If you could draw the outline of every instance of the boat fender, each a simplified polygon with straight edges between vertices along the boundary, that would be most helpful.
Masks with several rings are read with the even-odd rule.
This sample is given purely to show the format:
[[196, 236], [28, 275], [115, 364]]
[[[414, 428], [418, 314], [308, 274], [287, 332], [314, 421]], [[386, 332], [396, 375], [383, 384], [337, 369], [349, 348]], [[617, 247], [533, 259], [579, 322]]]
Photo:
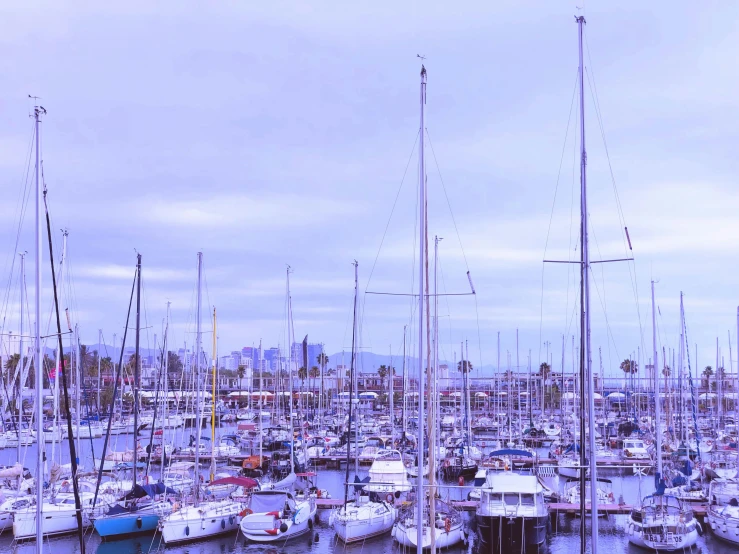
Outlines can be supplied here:
[[392, 504], [394, 503], [394, 497], [392, 493], [388, 493], [386, 497], [386, 501], [387, 503]]
[[143, 528], [142, 527], [142, 518], [140, 517], [139, 516], [136, 520], [136, 527], [139, 529]]
[[225, 519], [222, 519], [221, 524], [221, 528], [224, 529], [226, 528], [226, 523]]
[[464, 486], [464, 477], [460, 475], [458, 479], [458, 485], [460, 486]]
[[287, 523], [283, 522], [282, 522], [280, 526], [279, 531], [283, 533], [287, 532], [288, 528], [288, 527]]
[[234, 524], [234, 516], [232, 515], [230, 516], [229, 517], [229, 524], [232, 525]]
[[172, 510], [174, 512], [178, 511], [180, 507], [180, 506], [179, 502], [175, 502], [173, 505]]
[[701, 524], [696, 521], [696, 529], [699, 535], [699, 536], [703, 536], [704, 532], [702, 527]]
[[319, 535], [317, 532], [314, 536], [314, 542], [317, 543], [319, 542]]
[[310, 530], [312, 530], [314, 526], [314, 523], [312, 519], [310, 517], [308, 520], [308, 526]]
[[190, 530], [189, 525], [185, 527], [185, 532], [186, 536], [189, 536], [190, 532]]
[[395, 498], [398, 499], [400, 498], [401, 494], [401, 492], [400, 491], [396, 491], [395, 494]]
[[316, 494], [318, 499], [319, 497], [319, 500], [322, 496], [322, 492], [321, 489], [317, 489]]
[[446, 518], [444, 522], [445, 529], [446, 533], [449, 533], [451, 530], [451, 520], [450, 518]]

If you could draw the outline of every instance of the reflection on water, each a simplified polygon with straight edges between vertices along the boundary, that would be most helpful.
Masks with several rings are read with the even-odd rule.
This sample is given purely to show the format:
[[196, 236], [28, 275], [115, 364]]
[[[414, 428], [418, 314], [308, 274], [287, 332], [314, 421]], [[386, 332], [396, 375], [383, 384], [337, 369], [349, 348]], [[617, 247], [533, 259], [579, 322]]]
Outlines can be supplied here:
[[[319, 511], [317, 524], [314, 532], [295, 538], [288, 542], [269, 545], [246, 543], [244, 538], [235, 533], [205, 541], [165, 548], [158, 535], [139, 537], [103, 543], [91, 528], [86, 533], [86, 552], [90, 554], [144, 554], [159, 551], [169, 554], [344, 554], [400, 554], [402, 550], [389, 535], [348, 546], [338, 542], [328, 525], [329, 511]], [[572, 554], [579, 551], [580, 519], [569, 516], [561, 515], [553, 519], [547, 544], [542, 550], [542, 554]], [[599, 551], [608, 554], [643, 554], [648, 552], [629, 545], [625, 532], [627, 516], [613, 516], [599, 519]], [[627, 504], [632, 504], [653, 491], [654, 482], [651, 477], [638, 478], [625, 472], [621, 475], [606, 475], [613, 481], [612, 490], [617, 499], [621, 496]], [[691, 552], [695, 554], [734, 554], [738, 551], [734, 546], [717, 540], [708, 532]], [[80, 551], [77, 536], [70, 535], [45, 540], [45, 552], [53, 554], [74, 554]], [[319, 471], [317, 485], [329, 490], [334, 497], [343, 497], [344, 471]], [[19, 544], [13, 540], [12, 530], [7, 530], [0, 538], [0, 554], [36, 554], [34, 542]], [[93, 466], [90, 453], [93, 446], [97, 456], [102, 452], [102, 439], [81, 440], [83, 463], [87, 469]], [[442, 489], [443, 496], [459, 500], [466, 497], [471, 488]], [[17, 449], [0, 449], [0, 464], [13, 464], [17, 458]], [[27, 466], [35, 459], [36, 445], [23, 448], [21, 457]], [[170, 437], [177, 445], [187, 441], [192, 430], [188, 429]], [[124, 450], [131, 437], [121, 436], [115, 439], [112, 450]], [[544, 479], [547, 485], [554, 490], [562, 490], [558, 477]], [[466, 554], [473, 549], [473, 545], [444, 551], [453, 554]], [[472, 525], [473, 514], [464, 514], [466, 525]], [[360, 477], [366, 475], [368, 467], [360, 468]], [[154, 472], [157, 476], [159, 467], [155, 465]], [[585, 523], [589, 528], [589, 518]]]

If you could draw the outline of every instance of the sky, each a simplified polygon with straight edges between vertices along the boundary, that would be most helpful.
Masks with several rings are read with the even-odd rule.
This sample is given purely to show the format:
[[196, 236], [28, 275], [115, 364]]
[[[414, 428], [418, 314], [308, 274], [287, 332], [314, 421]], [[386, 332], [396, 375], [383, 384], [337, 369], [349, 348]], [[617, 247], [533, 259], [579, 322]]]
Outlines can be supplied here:
[[[420, 54], [428, 72], [425, 145], [429, 203], [430, 271], [433, 277], [433, 236], [439, 236], [438, 293], [467, 293], [469, 270], [476, 296], [439, 296], [439, 357], [455, 361], [465, 340], [473, 366], [514, 366], [538, 365], [549, 351], [555, 368], [561, 367], [563, 335], [566, 368], [572, 368], [572, 337], [579, 341], [578, 280], [570, 264], [542, 264], [542, 259], [579, 259], [578, 60], [576, 14], [585, 14], [585, 118], [592, 260], [634, 257], [634, 262], [600, 264], [592, 270], [591, 309], [594, 370], [617, 373], [619, 361], [639, 351], [644, 365], [652, 350], [650, 280], [656, 280], [658, 348], [675, 349], [680, 341], [679, 301], [683, 290], [692, 367], [716, 364], [716, 337], [728, 368], [730, 331], [736, 359], [736, 262], [739, 251], [739, 196], [737, 192], [739, 5], [733, 3], [615, 2], [500, 2], [218, 2], [130, 2], [62, 4], [53, 2], [7, 3], [0, 9], [0, 228], [3, 331], [19, 332], [18, 252], [29, 251], [27, 288], [33, 300], [34, 204], [28, 163], [33, 131], [31, 94], [47, 109], [40, 135], [57, 262], [62, 249], [61, 228], [70, 232], [61, 302], [81, 329], [81, 342], [96, 343], [100, 328], [107, 345], [123, 334], [137, 251], [143, 257], [142, 345], [161, 341], [167, 302], [171, 303], [170, 343], [178, 346], [195, 341], [196, 253], [204, 256], [203, 341], [210, 352], [212, 340], [211, 310], [216, 307], [219, 354], [250, 345], [277, 346], [286, 342], [286, 269], [289, 264], [294, 336], [324, 343], [329, 354], [351, 348], [354, 259], [359, 263], [358, 348], [379, 353], [402, 353], [405, 325], [407, 351], [418, 351], [417, 313], [409, 296], [371, 296], [368, 291], [410, 294], [417, 290], [417, 217]], [[42, 330], [47, 324], [51, 302], [48, 251], [44, 250]], [[633, 250], [628, 250], [623, 227], [628, 227]]]

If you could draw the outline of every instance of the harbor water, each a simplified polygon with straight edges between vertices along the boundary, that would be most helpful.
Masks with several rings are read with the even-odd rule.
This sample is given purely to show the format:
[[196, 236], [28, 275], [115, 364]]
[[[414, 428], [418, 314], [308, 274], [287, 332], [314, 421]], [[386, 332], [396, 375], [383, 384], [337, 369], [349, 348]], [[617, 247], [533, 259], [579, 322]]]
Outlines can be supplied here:
[[[165, 547], [158, 535], [148, 535], [103, 543], [92, 528], [86, 529], [86, 552], [101, 554], [142, 554], [159, 551], [175, 554], [244, 553], [325, 554], [341, 553], [370, 554], [385, 554], [405, 552], [389, 534], [352, 545], [346, 545], [337, 540], [328, 523], [330, 510], [318, 510], [314, 532], [284, 542], [265, 545], [250, 543], [237, 533], [177, 546]], [[554, 554], [573, 554], [580, 549], [580, 518], [565, 514], [552, 517], [547, 542], [538, 552]], [[612, 481], [612, 491], [616, 500], [632, 505], [655, 489], [653, 476], [637, 476], [629, 469], [609, 470], [605, 477]], [[600, 519], [598, 548], [601, 553], [614, 554], [648, 552], [629, 544], [625, 531], [628, 515], [611, 515]], [[330, 492], [332, 498], [342, 498], [345, 470], [327, 470], [318, 468], [315, 485]], [[45, 552], [56, 554], [80, 553], [79, 540], [75, 534], [45, 539]], [[709, 532], [705, 532], [691, 552], [695, 553], [726, 554], [737, 552], [736, 548], [718, 540]], [[0, 554], [30, 554], [36, 552], [35, 542], [19, 543], [14, 540], [11, 529], [0, 535]], [[98, 458], [102, 452], [103, 439], [80, 439], [81, 454], [79, 459], [86, 470], [92, 470], [92, 450]], [[470, 540], [469, 544], [445, 550], [455, 554], [475, 552], [474, 512], [463, 513]], [[465, 488], [458, 485], [442, 483], [441, 494], [444, 499], [463, 500], [472, 489], [470, 482]], [[121, 451], [132, 448], [133, 435], [111, 436], [108, 451]], [[168, 432], [167, 440], [177, 444], [187, 444], [196, 431], [188, 428]], [[20, 460], [34, 472], [36, 444], [21, 448]], [[18, 448], [0, 450], [0, 464], [14, 464], [18, 458]], [[563, 491], [559, 476], [543, 478], [544, 483], [554, 491]], [[65, 441], [61, 446], [62, 462], [69, 462], [68, 447]], [[359, 466], [359, 478], [367, 476], [368, 466]], [[159, 473], [159, 464], [152, 464], [151, 473], [156, 477]], [[140, 436], [140, 444], [148, 444], [149, 436], [144, 434]], [[233, 430], [224, 426], [218, 434], [227, 434]], [[201, 473], [207, 477], [208, 467], [203, 464]], [[203, 436], [209, 437], [211, 431], [203, 429]], [[354, 475], [354, 464], [350, 468], [350, 480]], [[541, 449], [540, 456], [545, 457], [546, 451]], [[589, 517], [585, 523], [589, 528]]]

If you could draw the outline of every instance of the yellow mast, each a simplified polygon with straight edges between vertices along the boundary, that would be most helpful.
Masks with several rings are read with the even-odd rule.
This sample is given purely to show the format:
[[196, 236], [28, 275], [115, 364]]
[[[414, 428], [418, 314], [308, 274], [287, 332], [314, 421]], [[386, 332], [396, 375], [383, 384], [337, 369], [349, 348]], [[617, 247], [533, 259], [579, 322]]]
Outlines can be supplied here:
[[214, 481], [215, 461], [215, 430], [216, 412], [215, 408], [216, 400], [216, 378], [217, 356], [216, 350], [217, 346], [217, 326], [216, 309], [214, 306], [213, 315], [213, 338], [212, 361], [212, 394], [211, 433], [211, 457], [210, 480]]

